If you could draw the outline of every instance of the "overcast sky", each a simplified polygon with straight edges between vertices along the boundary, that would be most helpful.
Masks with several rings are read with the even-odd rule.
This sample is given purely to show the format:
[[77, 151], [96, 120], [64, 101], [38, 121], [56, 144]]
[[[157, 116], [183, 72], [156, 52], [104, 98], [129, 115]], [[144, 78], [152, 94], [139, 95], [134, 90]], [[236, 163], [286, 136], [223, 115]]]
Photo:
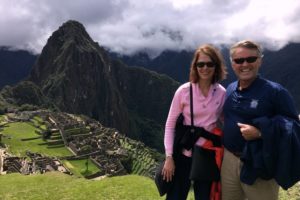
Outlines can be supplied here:
[[101, 45], [119, 53], [130, 54], [143, 50], [156, 54], [166, 49], [177, 50], [192, 50], [202, 43], [211, 43], [217, 45], [230, 45], [234, 42], [244, 39], [251, 39], [263, 43], [265, 48], [278, 49], [291, 42], [300, 43], [300, 0], [294, 0], [0, 0], [0, 46], [12, 46], [16, 48], [31, 50], [39, 54], [50, 35], [69, 19], [76, 20], [83, 24], [91, 37]]

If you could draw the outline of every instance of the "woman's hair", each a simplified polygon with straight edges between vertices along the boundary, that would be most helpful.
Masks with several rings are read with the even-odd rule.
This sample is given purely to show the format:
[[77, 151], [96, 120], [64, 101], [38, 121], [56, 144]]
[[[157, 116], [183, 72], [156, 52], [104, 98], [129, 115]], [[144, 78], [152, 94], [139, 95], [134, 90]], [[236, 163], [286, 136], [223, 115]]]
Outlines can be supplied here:
[[190, 71], [189, 80], [194, 83], [198, 82], [200, 78], [197, 69], [196, 64], [200, 55], [200, 54], [204, 54], [210, 57], [212, 61], [215, 65], [215, 70], [214, 75], [212, 80], [212, 84], [218, 82], [219, 82], [225, 79], [227, 74], [226, 68], [223, 57], [219, 50], [215, 47], [209, 44], [205, 44], [199, 47], [198, 47], [194, 54], [194, 57], [191, 64]]
[[232, 58], [233, 53], [234, 55], [235, 49], [240, 47], [250, 49], [255, 50], [257, 51], [257, 55], [258, 57], [262, 57], [263, 56], [262, 53], [262, 49], [260, 45], [250, 40], [244, 40], [240, 41], [234, 44], [230, 49], [230, 57]]

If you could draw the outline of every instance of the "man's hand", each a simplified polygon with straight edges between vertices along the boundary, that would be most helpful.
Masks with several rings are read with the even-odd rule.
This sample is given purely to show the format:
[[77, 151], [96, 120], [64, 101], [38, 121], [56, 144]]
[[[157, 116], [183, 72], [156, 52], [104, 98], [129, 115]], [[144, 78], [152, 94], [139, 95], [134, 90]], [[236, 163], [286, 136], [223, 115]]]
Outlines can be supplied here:
[[237, 123], [237, 124], [240, 128], [241, 133], [245, 140], [252, 140], [257, 139], [261, 137], [261, 133], [256, 127], [246, 124], [241, 123]]

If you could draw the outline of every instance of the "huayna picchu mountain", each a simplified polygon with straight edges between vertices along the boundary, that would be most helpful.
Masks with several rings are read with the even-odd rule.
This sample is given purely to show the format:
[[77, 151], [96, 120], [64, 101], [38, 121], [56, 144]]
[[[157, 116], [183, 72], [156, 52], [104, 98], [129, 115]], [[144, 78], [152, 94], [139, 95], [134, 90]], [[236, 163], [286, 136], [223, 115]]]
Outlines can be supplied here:
[[[60, 111], [78, 114], [83, 114], [98, 120], [105, 126], [114, 127], [124, 134], [134, 139], [140, 140], [151, 147], [161, 150], [163, 145], [162, 137], [163, 129], [172, 97], [179, 83], [168, 77], [142, 68], [129, 67], [117, 59], [113, 59], [109, 57], [107, 52], [97, 43], [93, 41], [86, 31], [83, 25], [76, 21], [67, 21], [53, 33], [48, 40], [32, 69], [31, 73], [28, 80], [36, 84], [40, 89], [43, 96], [51, 101]], [[9, 96], [10, 93], [6, 91], [6, 97]], [[15, 94], [11, 97], [21, 97]]]

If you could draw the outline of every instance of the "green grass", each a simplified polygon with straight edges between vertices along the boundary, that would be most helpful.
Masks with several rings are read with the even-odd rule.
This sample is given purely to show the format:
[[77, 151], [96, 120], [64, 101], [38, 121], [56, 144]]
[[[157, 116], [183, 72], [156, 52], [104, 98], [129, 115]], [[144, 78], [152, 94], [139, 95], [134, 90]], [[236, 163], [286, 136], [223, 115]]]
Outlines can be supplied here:
[[89, 158], [88, 163], [88, 170], [87, 172], [86, 163], [87, 159], [83, 159], [81, 160], [64, 160], [63, 162], [66, 167], [71, 170], [71, 172], [75, 175], [80, 177], [88, 175], [95, 174], [95, 173], [100, 171], [100, 170]]
[[2, 122], [4, 120], [5, 116], [6, 115], [0, 115], [0, 122]]
[[29, 121], [32, 122], [35, 127], [39, 127], [40, 129], [45, 130], [47, 129], [46, 124], [45, 126], [44, 122], [41, 117], [37, 116], [34, 117]]
[[15, 155], [18, 156], [25, 156], [25, 154], [26, 150], [30, 150], [32, 152], [38, 152], [45, 155], [52, 156], [67, 156], [72, 155], [70, 151], [66, 148], [64, 147], [52, 148], [48, 148], [47, 149], [48, 145], [39, 145], [45, 143], [41, 138], [25, 141], [21, 141], [21, 139], [32, 138], [34, 138], [40, 136], [35, 133], [36, 128], [30, 123], [24, 122], [15, 122], [13, 123], [9, 123], [5, 128], [4, 126], [2, 133], [6, 136], [2, 138], [2, 143], [3, 143], [9, 146], [9, 151]]
[[40, 125], [39, 128], [43, 130], [46, 130], [47, 129], [46, 125]]
[[300, 200], [300, 183], [296, 183], [293, 187], [290, 188], [286, 191], [282, 189], [280, 189], [279, 196], [279, 200]]
[[88, 200], [92, 199], [103, 200], [160, 200], [165, 198], [161, 196], [160, 198], [153, 182], [150, 178], [140, 176], [132, 175], [108, 178], [97, 181], [88, 180], [81, 178], [77, 178], [59, 173], [47, 173], [44, 175], [37, 175], [25, 176], [18, 174], [11, 174], [0, 177], [0, 200], [24, 200], [22, 199], [30, 200], [51, 200], [55, 199], [66, 200], [80, 200], [84, 199]]
[[5, 120], [5, 115], [0, 115], [0, 126], [1, 126], [7, 123]]
[[43, 123], [43, 122], [42, 118], [38, 116], [34, 116], [33, 119], [41, 123]]
[[34, 119], [29, 120], [32, 122], [34, 126], [38, 127], [40, 124], [40, 122]]
[[90, 130], [86, 127], [81, 127], [79, 128], [74, 128], [65, 130], [65, 134], [71, 135], [84, 134], [88, 133]]
[[[0, 176], [0, 200], [42, 200], [48, 200], [56, 199], [65, 200], [80, 200], [84, 199], [89, 200], [95, 199], [100, 200], [159, 200], [166, 198], [159, 196], [154, 183], [150, 178], [134, 175], [121, 176], [119, 177], [106, 178], [97, 181], [89, 180], [82, 178], [78, 178], [60, 173], [57, 172], [47, 173], [43, 175], [34, 175], [26, 176], [18, 174], [11, 174]], [[279, 200], [300, 200], [299, 191], [294, 187], [287, 191], [280, 191], [280, 196]], [[193, 194], [191, 191], [187, 200], [193, 200]]]

